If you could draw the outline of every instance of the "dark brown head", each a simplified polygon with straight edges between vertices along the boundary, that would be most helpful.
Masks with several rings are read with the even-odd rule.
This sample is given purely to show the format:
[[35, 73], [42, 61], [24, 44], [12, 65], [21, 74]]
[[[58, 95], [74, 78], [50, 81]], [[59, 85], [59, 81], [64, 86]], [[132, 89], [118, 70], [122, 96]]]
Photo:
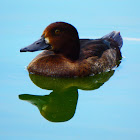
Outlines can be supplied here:
[[[75, 27], [67, 23], [63, 22], [56, 22], [51, 24], [44, 30], [44, 31], [42, 35], [40, 40], [37, 41], [31, 45], [25, 48], [21, 49], [21, 52], [30, 51], [44, 50], [45, 49], [53, 51], [56, 54], [60, 54], [64, 56], [69, 59], [73, 60], [77, 60], [79, 58], [80, 46], [79, 38], [78, 33]], [[39, 49], [37, 49], [37, 44], [39, 47]]]

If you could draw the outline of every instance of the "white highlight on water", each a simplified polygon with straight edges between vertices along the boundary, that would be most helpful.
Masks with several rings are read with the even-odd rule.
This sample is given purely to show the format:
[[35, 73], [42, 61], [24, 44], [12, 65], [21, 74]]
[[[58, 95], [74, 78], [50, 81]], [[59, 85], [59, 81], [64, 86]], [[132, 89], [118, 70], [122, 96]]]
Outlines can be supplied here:
[[134, 38], [125, 37], [122, 39], [126, 40], [131, 41], [140, 41], [140, 38]]

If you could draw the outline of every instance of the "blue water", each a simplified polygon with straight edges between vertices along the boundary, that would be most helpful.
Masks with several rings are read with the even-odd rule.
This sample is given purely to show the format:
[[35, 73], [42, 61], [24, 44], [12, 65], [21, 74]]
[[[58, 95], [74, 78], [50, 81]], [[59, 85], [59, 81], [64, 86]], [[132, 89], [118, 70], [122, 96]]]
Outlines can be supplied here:
[[[1, 51], [0, 58], [0, 96], [0, 140], [14, 140], [18, 139], [23, 140], [36, 140], [40, 139], [59, 140], [83, 140], [87, 139], [104, 140], [140, 140], [140, 92], [139, 80], [140, 76], [139, 70], [140, 68], [140, 35], [140, 8], [139, 10], [140, 1], [136, 0], [115, 0], [101, 1], [87, 0], [83, 2], [79, 0], [75, 1], [75, 0], [68, 1], [62, 0], [59, 1], [55, 0], [50, 1], [44, 0], [26, 0], [22, 1], [14, 0], [10, 1], [10, 0], [5, 1], [1, 0], [0, 3], [0, 39], [1, 43], [0, 47]], [[75, 115], [68, 121], [56, 123], [48, 121], [42, 116], [37, 108], [29, 103], [19, 99], [19, 95], [23, 94], [42, 95], [49, 95], [52, 90], [45, 90], [38, 87], [30, 80], [26, 67], [29, 63], [39, 52], [31, 53], [19, 53], [20, 48], [28, 45], [40, 37], [45, 27], [54, 21], [64, 21], [73, 24], [77, 29], [81, 38], [101, 37], [113, 30], [120, 31], [124, 39], [124, 44], [121, 51], [122, 51], [123, 58], [120, 66], [116, 69], [114, 74], [106, 83], [96, 90], [78, 90], [78, 98]]]

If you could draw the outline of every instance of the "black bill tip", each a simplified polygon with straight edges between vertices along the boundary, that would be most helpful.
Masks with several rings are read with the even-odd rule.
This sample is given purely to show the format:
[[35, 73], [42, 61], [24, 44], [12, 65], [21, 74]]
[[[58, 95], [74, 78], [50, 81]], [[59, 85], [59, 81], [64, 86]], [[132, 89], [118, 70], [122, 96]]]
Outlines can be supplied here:
[[19, 52], [27, 52], [27, 48], [23, 48], [19, 50], [21, 51]]

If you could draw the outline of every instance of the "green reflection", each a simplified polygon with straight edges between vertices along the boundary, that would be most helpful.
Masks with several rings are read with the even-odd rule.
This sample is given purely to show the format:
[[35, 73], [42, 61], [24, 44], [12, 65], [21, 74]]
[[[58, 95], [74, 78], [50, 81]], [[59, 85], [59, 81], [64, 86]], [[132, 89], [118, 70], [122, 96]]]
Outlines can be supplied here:
[[94, 76], [79, 78], [63, 78], [49, 77], [39, 76], [41, 75], [29, 74], [29, 76], [30, 78], [35, 85], [43, 89], [50, 90], [54, 90], [48, 95], [43, 96], [33, 95], [23, 94], [18, 97], [22, 100], [23, 100], [27, 101], [38, 107], [39, 110], [42, 116], [48, 120], [54, 122], [62, 122], [70, 120], [73, 116], [74, 116], [78, 99], [78, 89], [87, 90], [93, 90], [98, 88], [102, 85], [107, 81], [108, 81], [110, 77], [114, 74], [114, 71], [110, 71], [108, 72], [99, 74]]

